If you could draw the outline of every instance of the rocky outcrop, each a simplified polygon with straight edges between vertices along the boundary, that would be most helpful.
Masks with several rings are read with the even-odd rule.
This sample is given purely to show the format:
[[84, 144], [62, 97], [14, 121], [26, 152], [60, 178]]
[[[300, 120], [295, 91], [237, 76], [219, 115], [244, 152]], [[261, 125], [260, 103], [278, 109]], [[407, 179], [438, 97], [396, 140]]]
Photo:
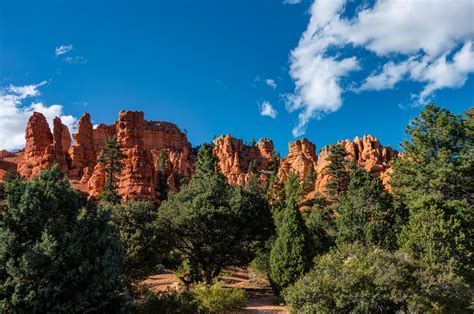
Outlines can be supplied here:
[[82, 117], [79, 120], [77, 126], [77, 132], [73, 136], [74, 143], [69, 150], [70, 164], [69, 175], [71, 179], [81, 180], [83, 182], [87, 182], [92, 171], [96, 164], [96, 160], [97, 158], [94, 144], [93, 131], [93, 127], [88, 113], [84, 113]]
[[218, 158], [218, 165], [229, 183], [233, 185], [245, 185], [252, 175], [252, 171], [256, 173], [261, 181], [267, 181], [271, 167], [275, 167], [275, 158], [274, 148], [272, 140], [264, 138], [259, 140], [255, 145], [245, 145], [242, 140], [233, 138], [229, 135], [225, 135], [217, 138], [213, 141], [214, 146], [213, 151], [214, 155]]
[[144, 140], [145, 126], [144, 113], [139, 111], [120, 111], [117, 129], [117, 142], [126, 156], [123, 162], [124, 166], [118, 182], [118, 193], [125, 199], [134, 199], [155, 200], [155, 177], [151, 152], [144, 147]]
[[311, 168], [316, 169], [317, 165], [318, 158], [316, 154], [316, 148], [315, 144], [304, 138], [289, 143], [289, 153], [281, 160], [279, 169], [278, 173], [278, 177], [281, 182], [286, 181], [288, 174], [291, 172], [297, 173], [302, 181], [303, 179]]
[[[157, 178], [158, 156], [163, 166], [163, 152], [168, 159], [164, 162], [166, 180], [170, 191], [178, 191], [182, 182], [188, 181], [194, 173], [195, 155], [185, 133], [172, 123], [157, 121], [145, 121], [143, 112], [135, 111], [121, 111], [117, 122], [111, 125], [102, 124], [94, 129], [89, 114], [85, 113], [78, 122], [77, 131], [73, 136], [74, 141], [71, 146], [69, 131], [59, 118], [54, 119], [52, 133], [44, 116], [34, 112], [29, 121], [25, 132], [26, 146], [24, 151], [13, 156], [7, 152], [0, 152], [0, 161], [12, 163], [15, 167], [18, 159], [18, 171], [24, 178], [31, 178], [56, 162], [68, 174], [74, 187], [83, 190], [92, 196], [96, 196], [102, 191], [105, 181], [104, 165], [98, 164], [97, 160], [101, 150], [108, 139], [115, 137], [124, 155], [122, 172], [117, 176], [118, 193], [126, 200], [133, 199], [155, 200], [160, 196], [157, 192]], [[213, 142], [213, 152], [218, 159], [218, 166], [230, 184], [246, 186], [255, 175], [260, 182], [266, 182], [273, 173], [282, 182], [286, 181], [290, 172], [297, 173], [301, 180], [305, 181], [311, 168], [317, 173], [317, 179], [309, 184], [305, 183], [305, 199], [311, 198], [318, 192], [324, 194], [325, 187], [329, 179], [324, 170], [328, 165], [327, 157], [328, 149], [324, 148], [316, 155], [316, 146], [307, 139], [302, 139], [289, 143], [289, 153], [282, 159], [275, 154], [272, 140], [263, 138], [254, 144], [249, 145], [228, 135], [217, 137]], [[381, 178], [387, 190], [391, 189], [388, 182], [392, 161], [398, 153], [390, 147], [383, 147], [375, 137], [369, 135], [351, 140], [338, 141], [348, 153], [347, 159], [376, 176]], [[3, 160], [4, 157], [12, 160]]]
[[26, 144], [23, 156], [18, 165], [18, 171], [20, 175], [28, 179], [38, 175], [41, 171], [50, 167], [54, 164], [58, 164], [61, 170], [67, 172], [69, 168], [68, 160], [69, 160], [67, 151], [70, 145], [70, 134], [68, 129], [57, 116], [53, 121], [53, 132], [52, 134], [47, 121], [43, 114], [36, 112], [29, 119], [25, 133]]
[[[391, 161], [397, 156], [397, 152], [389, 146], [385, 147], [381, 145], [377, 138], [370, 135], [365, 135], [361, 140], [358, 136], [352, 140], [339, 141], [338, 144], [343, 146], [348, 154], [347, 160], [351, 161], [358, 166], [362, 167], [373, 175], [380, 178], [382, 181], [386, 190], [390, 191], [389, 179], [389, 175], [391, 171]], [[325, 187], [330, 178], [325, 173], [325, 169], [329, 163], [326, 159], [328, 156], [327, 146], [321, 150], [319, 155], [318, 164], [316, 169], [318, 174], [316, 189], [317, 192], [324, 194]]]
[[391, 162], [397, 155], [396, 150], [389, 146], [383, 147], [378, 139], [370, 135], [365, 135], [361, 140], [358, 136], [352, 141], [348, 140], [340, 142], [344, 146], [349, 155], [348, 157], [350, 160], [355, 162], [360, 166], [364, 167], [366, 171], [377, 177], [380, 177], [386, 189], [390, 191], [390, 187], [388, 181], [391, 170]]
[[99, 152], [100, 150], [106, 142], [108, 140], [115, 136], [116, 130], [116, 125], [110, 125], [100, 124], [95, 128], [93, 130], [93, 137], [94, 147], [96, 152]]
[[43, 114], [36, 112], [35, 111], [28, 121], [25, 133], [26, 144], [23, 159], [19, 162], [18, 169], [19, 174], [25, 178], [29, 179], [39, 174], [43, 170], [51, 166], [51, 160], [53, 137], [47, 121]]
[[71, 145], [71, 139], [69, 131], [66, 125], [64, 125], [59, 117], [55, 117], [53, 121], [53, 150], [52, 155], [55, 155], [55, 160], [58, 164], [61, 170], [67, 173], [69, 168], [68, 163], [68, 155], [67, 153]]

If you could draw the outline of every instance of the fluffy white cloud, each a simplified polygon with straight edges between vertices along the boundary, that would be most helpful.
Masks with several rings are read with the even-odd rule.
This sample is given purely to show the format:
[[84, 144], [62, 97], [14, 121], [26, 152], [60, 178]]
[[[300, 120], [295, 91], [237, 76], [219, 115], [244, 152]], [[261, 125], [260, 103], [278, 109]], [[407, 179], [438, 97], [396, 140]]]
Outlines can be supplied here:
[[[295, 83], [295, 92], [287, 97], [287, 107], [289, 111], [300, 110], [299, 121], [293, 130], [294, 136], [302, 135], [310, 119], [338, 110], [342, 104], [342, 92], [349, 91], [378, 90], [395, 87], [398, 82], [404, 79], [420, 82], [424, 84], [422, 91], [416, 97], [419, 103], [426, 101], [435, 91], [444, 88], [453, 88], [462, 86], [473, 69], [473, 54], [474, 24], [471, 19], [474, 9], [474, 0], [438, 1], [434, 4], [432, 0], [379, 0], [372, 6], [359, 6], [353, 17], [347, 18], [344, 14], [346, 0], [315, 0], [311, 8], [311, 17], [307, 28], [301, 37], [298, 45], [290, 54], [290, 74]], [[372, 69], [372, 74], [362, 82], [348, 82], [344, 85], [342, 78], [359, 69], [361, 63], [358, 57], [349, 55], [353, 47], [362, 48], [378, 57], [385, 63], [379, 72]]]
[[272, 79], [267, 79], [265, 82], [267, 85], [274, 89], [276, 89], [277, 85], [277, 83]]
[[57, 116], [61, 118], [62, 122], [72, 131], [76, 123], [76, 118], [70, 115], [63, 115], [63, 106], [55, 104], [48, 107], [40, 102], [33, 102], [28, 105], [22, 104], [29, 98], [39, 96], [40, 92], [38, 88], [46, 83], [46, 81], [37, 84], [22, 86], [9, 86], [0, 90], [0, 149], [13, 150], [21, 148], [25, 145], [25, 129], [29, 118], [33, 112], [40, 112], [44, 114], [48, 121], [51, 128], [53, 119]]
[[73, 46], [71, 45], [62, 45], [60, 46], [55, 48], [55, 53], [56, 57], [67, 53], [71, 51], [73, 48]]
[[260, 115], [263, 116], [268, 116], [274, 119], [275, 119], [278, 113], [273, 107], [270, 102], [266, 101], [263, 101], [260, 106]]

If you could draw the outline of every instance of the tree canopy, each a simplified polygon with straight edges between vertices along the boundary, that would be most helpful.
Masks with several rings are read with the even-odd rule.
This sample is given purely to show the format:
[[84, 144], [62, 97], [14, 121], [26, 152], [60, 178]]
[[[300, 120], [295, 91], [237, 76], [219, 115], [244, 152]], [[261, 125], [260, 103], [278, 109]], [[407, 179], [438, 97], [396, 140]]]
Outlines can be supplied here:
[[115, 312], [120, 310], [124, 304], [124, 284], [120, 273], [122, 260], [121, 246], [109, 221], [111, 212], [105, 210], [83, 207], [64, 174], [55, 165], [52, 169], [44, 171], [36, 178], [30, 181], [12, 180], [6, 184], [5, 189], [7, 204], [0, 221], [0, 294], [0, 311], [5, 312], [68, 312], [75, 313], [95, 311], [100, 312]]

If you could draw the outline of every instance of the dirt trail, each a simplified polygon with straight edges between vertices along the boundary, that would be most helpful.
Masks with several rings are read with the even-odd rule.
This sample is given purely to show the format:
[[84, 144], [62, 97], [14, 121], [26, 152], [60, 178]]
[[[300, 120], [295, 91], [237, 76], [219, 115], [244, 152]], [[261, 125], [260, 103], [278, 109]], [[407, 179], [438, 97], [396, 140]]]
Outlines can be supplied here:
[[[239, 287], [246, 290], [248, 301], [246, 306], [241, 309], [228, 312], [233, 314], [242, 313], [289, 313], [286, 307], [279, 305], [279, 303], [268, 283], [265, 279], [257, 276], [252, 276], [247, 269], [233, 268], [224, 271], [224, 275], [219, 278], [220, 281], [224, 283], [224, 286], [231, 287]], [[163, 274], [155, 275], [150, 277], [142, 283], [153, 291], [160, 292], [178, 289], [179, 285], [178, 280], [172, 272], [166, 270]]]

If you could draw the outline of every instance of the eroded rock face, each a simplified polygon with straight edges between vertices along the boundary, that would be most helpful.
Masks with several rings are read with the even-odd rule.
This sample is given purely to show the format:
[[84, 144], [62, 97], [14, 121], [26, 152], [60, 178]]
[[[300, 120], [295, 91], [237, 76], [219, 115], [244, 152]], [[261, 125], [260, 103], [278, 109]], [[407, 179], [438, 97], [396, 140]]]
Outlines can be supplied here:
[[[370, 135], [365, 135], [361, 140], [358, 136], [352, 140], [339, 141], [338, 144], [344, 147], [348, 154], [347, 159], [362, 167], [376, 177], [380, 177], [386, 190], [390, 192], [389, 175], [391, 171], [391, 167], [390, 162], [397, 156], [397, 152], [389, 146], [385, 147], [381, 145], [377, 138]], [[325, 159], [328, 157], [328, 153], [327, 146], [320, 151], [317, 168], [318, 177], [316, 187], [316, 191], [324, 195], [325, 187], [329, 179], [324, 170], [327, 166], [329, 162]]]
[[68, 155], [67, 153], [71, 144], [71, 140], [69, 131], [66, 125], [64, 125], [59, 117], [55, 117], [53, 121], [53, 154], [60, 168], [63, 172], [67, 173], [69, 168], [68, 163]]
[[317, 166], [318, 158], [316, 154], [316, 148], [315, 144], [304, 138], [299, 140], [295, 141], [289, 143], [289, 153], [281, 160], [279, 169], [278, 173], [278, 177], [281, 182], [286, 181], [289, 173], [293, 172], [298, 174], [301, 180], [306, 176], [311, 167], [315, 170]]
[[233, 138], [229, 134], [216, 138], [213, 143], [214, 144], [213, 153], [218, 159], [218, 165], [229, 183], [233, 185], [246, 185], [252, 174], [251, 172], [255, 171], [259, 177], [260, 181], [265, 181], [268, 179], [269, 169], [274, 162], [274, 155], [275, 157], [273, 142], [269, 139], [261, 139], [254, 145], [247, 145], [243, 144], [242, 140]]
[[[121, 111], [117, 122], [112, 125], [100, 125], [94, 129], [89, 114], [85, 113], [78, 122], [77, 133], [73, 135], [74, 142], [71, 146], [69, 131], [59, 118], [55, 118], [52, 133], [44, 116], [39, 113], [34, 113], [28, 123], [25, 136], [27, 142], [24, 152], [19, 153], [18, 171], [24, 178], [31, 178], [57, 162], [63, 170], [68, 173], [75, 187], [83, 190], [95, 197], [101, 192], [105, 182], [105, 174], [102, 170], [103, 165], [97, 163], [97, 159], [103, 146], [108, 139], [116, 137], [119, 146], [126, 157], [122, 160], [124, 167], [117, 179], [118, 192], [125, 200], [132, 199], [157, 200], [156, 184], [157, 162], [160, 151], [164, 151], [169, 159], [166, 163], [166, 179], [170, 192], [179, 190], [181, 183], [189, 180], [194, 172], [195, 156], [185, 134], [175, 124], [158, 121], [145, 121], [143, 112], [135, 111]], [[318, 156], [316, 152], [316, 146], [307, 139], [302, 139], [289, 143], [289, 152], [283, 159], [275, 155], [273, 143], [270, 139], [262, 139], [253, 145], [246, 145], [241, 140], [225, 135], [214, 139], [213, 153], [218, 157], [218, 165], [230, 184], [235, 185], [247, 185], [252, 177], [257, 176], [260, 182], [266, 182], [278, 166], [277, 177], [280, 182], [285, 182], [290, 172], [296, 172], [303, 181], [312, 167], [318, 175], [313, 186], [305, 187], [306, 199], [311, 198], [317, 192], [324, 194], [325, 186], [329, 179], [324, 173], [327, 164], [327, 148], [323, 148]], [[374, 175], [381, 178], [387, 190], [391, 189], [388, 183], [392, 160], [398, 153], [390, 147], [383, 147], [375, 137], [369, 135], [362, 137], [338, 142], [349, 152], [347, 158]], [[9, 152], [1, 152], [0, 160], [4, 157], [14, 159]]]
[[71, 179], [81, 180], [83, 182], [87, 182], [90, 176], [91, 170], [95, 167], [97, 158], [94, 144], [93, 131], [93, 127], [88, 113], [84, 113], [82, 117], [79, 120], [77, 126], [77, 133], [73, 135], [74, 144], [69, 149], [70, 164], [69, 175]]
[[[155, 191], [156, 179], [156, 163], [160, 150], [164, 150], [169, 158], [167, 182], [171, 191], [177, 191], [182, 181], [192, 176], [194, 169], [194, 160], [190, 143], [188, 142], [185, 134], [179, 130], [177, 126], [171, 123], [156, 121], [144, 121], [144, 112], [134, 111], [121, 111], [117, 122], [113, 126], [101, 125], [93, 130], [94, 144], [96, 148], [101, 148], [107, 139], [116, 136], [118, 144], [127, 157], [123, 159], [124, 168], [118, 180], [118, 193], [125, 199], [136, 199], [155, 200], [157, 196]], [[91, 195], [96, 196], [101, 192], [105, 181], [105, 175], [101, 170], [102, 166], [97, 164], [87, 183], [88, 189]]]
[[28, 179], [29, 179], [37, 175], [43, 170], [51, 166], [52, 165], [51, 160], [53, 137], [47, 121], [43, 114], [36, 112], [35, 111], [28, 121], [25, 133], [26, 144], [23, 159], [19, 162], [18, 171], [20, 175]]

